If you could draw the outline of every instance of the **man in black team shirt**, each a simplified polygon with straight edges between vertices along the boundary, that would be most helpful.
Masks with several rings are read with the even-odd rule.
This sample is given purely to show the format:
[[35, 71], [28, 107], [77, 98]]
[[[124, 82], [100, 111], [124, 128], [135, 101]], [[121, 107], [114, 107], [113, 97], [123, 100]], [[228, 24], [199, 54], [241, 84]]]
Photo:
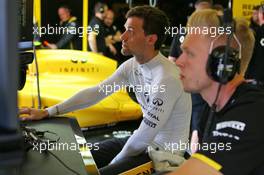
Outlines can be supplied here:
[[105, 40], [106, 35], [105, 30], [104, 19], [106, 15], [106, 11], [108, 10], [108, 6], [105, 4], [100, 2], [96, 3], [96, 4], [94, 8], [95, 16], [94, 16], [89, 24], [93, 31], [88, 34], [89, 49], [93, 52], [104, 54], [107, 50], [107, 48]]
[[[207, 106], [202, 113], [201, 128], [199, 131], [200, 144], [196, 153], [171, 175], [249, 175], [264, 174], [260, 167], [264, 165], [264, 139], [263, 128], [264, 118], [263, 114], [264, 100], [264, 91], [250, 84], [246, 84], [243, 77], [252, 54], [254, 39], [252, 32], [247, 26], [245, 21], [237, 20], [236, 25], [235, 33], [242, 46], [241, 53], [242, 56], [239, 63], [238, 58], [239, 54], [234, 54], [237, 56], [232, 56], [233, 52], [229, 52], [226, 66], [228, 74], [231, 69], [235, 70], [235, 63], [232, 68], [231, 62], [236, 63], [240, 66], [240, 71], [235, 72], [234, 77], [230, 76], [230, 80], [220, 86], [219, 79], [226, 80], [217, 73], [223, 70], [223, 62], [218, 56], [223, 58], [219, 52], [225, 53], [225, 48], [221, 51], [215, 47], [224, 46], [227, 44], [227, 35], [224, 34], [213, 37], [207, 34], [197, 32], [187, 35], [181, 47], [183, 52], [176, 62], [181, 71], [181, 78], [185, 91], [200, 93], [205, 101], [207, 102]], [[213, 10], [204, 10], [193, 13], [189, 19], [187, 26], [200, 28], [201, 30], [207, 27], [219, 27], [220, 21], [217, 16], [217, 12]], [[231, 42], [231, 47], [236, 49], [238, 48], [238, 43], [232, 37]], [[218, 65], [210, 64], [209, 59]], [[212, 53], [213, 57], [207, 56]], [[211, 46], [214, 50], [211, 52]], [[235, 58], [237, 59], [230, 59], [230, 57]]]
[[259, 17], [259, 21], [260, 27], [257, 28], [255, 38], [256, 38], [255, 45], [252, 58], [247, 70], [246, 77], [249, 79], [253, 79], [252, 82], [260, 87], [264, 88], [264, 58], [263, 60], [264, 56], [264, 4], [260, 6], [258, 12]]

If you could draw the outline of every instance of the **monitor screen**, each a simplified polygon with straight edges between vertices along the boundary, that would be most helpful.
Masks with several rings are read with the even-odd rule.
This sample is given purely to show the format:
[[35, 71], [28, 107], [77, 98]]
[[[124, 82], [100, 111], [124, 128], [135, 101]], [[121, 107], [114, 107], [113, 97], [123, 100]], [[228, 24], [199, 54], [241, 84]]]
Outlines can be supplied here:
[[27, 41], [32, 41], [33, 39], [33, 0], [17, 0], [18, 4], [18, 22], [20, 30], [19, 33], [19, 40], [20, 42]]
[[[14, 169], [19, 166], [23, 158], [22, 143], [19, 124], [17, 104], [17, 96], [18, 74], [18, 42], [21, 41], [32, 41], [32, 32], [33, 4], [33, 0], [19, 0], [15, 1], [5, 0], [0, 0], [0, 47], [0, 112], [1, 110], [0, 117], [0, 175], [3, 174], [14, 175]], [[21, 32], [18, 30], [21, 29]]]

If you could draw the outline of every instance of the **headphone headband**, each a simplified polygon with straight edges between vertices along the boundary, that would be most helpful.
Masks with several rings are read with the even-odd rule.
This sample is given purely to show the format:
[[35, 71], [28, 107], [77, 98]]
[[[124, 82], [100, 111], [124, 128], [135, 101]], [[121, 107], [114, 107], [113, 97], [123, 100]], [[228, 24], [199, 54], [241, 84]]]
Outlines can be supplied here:
[[[241, 59], [242, 55], [241, 56], [242, 48], [241, 44], [235, 34], [233, 34], [233, 36], [238, 46], [239, 55], [238, 58]], [[219, 35], [210, 43], [209, 54], [211, 54], [213, 50], [215, 42], [223, 35]]]

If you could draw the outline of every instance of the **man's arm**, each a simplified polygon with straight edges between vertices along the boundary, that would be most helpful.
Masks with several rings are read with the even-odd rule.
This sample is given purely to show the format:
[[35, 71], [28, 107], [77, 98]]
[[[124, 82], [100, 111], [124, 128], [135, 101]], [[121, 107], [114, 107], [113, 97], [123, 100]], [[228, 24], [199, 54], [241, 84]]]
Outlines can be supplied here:
[[[220, 167], [215, 164], [215, 166], [213, 165], [210, 166], [209, 164], [197, 158], [194, 158], [192, 157], [179, 167], [176, 171], [169, 174], [167, 175], [224, 175], [218, 171], [219, 168]], [[216, 162], [212, 162], [210, 163], [214, 163]]]
[[115, 35], [113, 37], [114, 41], [117, 42], [121, 42], [121, 32], [119, 31], [117, 31]]
[[92, 52], [94, 52], [98, 53], [98, 51], [96, 37], [97, 36], [96, 33], [92, 32], [88, 34], [88, 38], [90, 49], [91, 47]]
[[124, 73], [123, 74], [125, 64], [122, 64], [113, 74], [112, 76], [105, 80], [103, 82], [96, 86], [87, 88], [80, 91], [71, 97], [67, 99], [61, 103], [58, 104], [50, 107], [44, 110], [40, 110], [31, 108], [25, 108], [20, 110], [19, 112], [21, 116], [22, 120], [39, 120], [47, 117], [50, 116], [56, 115], [63, 114], [76, 110], [85, 108], [95, 104], [107, 96], [111, 95], [113, 93], [118, 90], [116, 86], [120, 87], [126, 85], [127, 82]]
[[62, 48], [69, 43], [70, 43], [73, 38], [74, 38], [75, 34], [74, 34], [76, 31], [76, 26], [77, 26], [76, 22], [70, 22], [67, 27], [67, 33], [65, 33], [62, 37], [56, 44], [56, 45], [58, 49]]
[[70, 42], [72, 42], [70, 41], [74, 38], [74, 34], [73, 34], [67, 33], [69, 34], [64, 34], [60, 40], [56, 43], [56, 47], [59, 49], [61, 49], [62, 48]]

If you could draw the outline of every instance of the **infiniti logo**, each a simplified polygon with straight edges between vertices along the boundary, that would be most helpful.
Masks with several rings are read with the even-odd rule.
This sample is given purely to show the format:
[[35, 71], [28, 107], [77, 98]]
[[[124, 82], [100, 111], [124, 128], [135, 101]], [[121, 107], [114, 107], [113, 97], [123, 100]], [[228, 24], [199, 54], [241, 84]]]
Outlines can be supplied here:
[[136, 68], [135, 73], [135, 75], [138, 76], [142, 76], [142, 73], [138, 70]]
[[159, 98], [154, 98], [152, 102], [153, 104], [154, 105], [159, 106], [163, 105], [163, 100], [162, 100]]

